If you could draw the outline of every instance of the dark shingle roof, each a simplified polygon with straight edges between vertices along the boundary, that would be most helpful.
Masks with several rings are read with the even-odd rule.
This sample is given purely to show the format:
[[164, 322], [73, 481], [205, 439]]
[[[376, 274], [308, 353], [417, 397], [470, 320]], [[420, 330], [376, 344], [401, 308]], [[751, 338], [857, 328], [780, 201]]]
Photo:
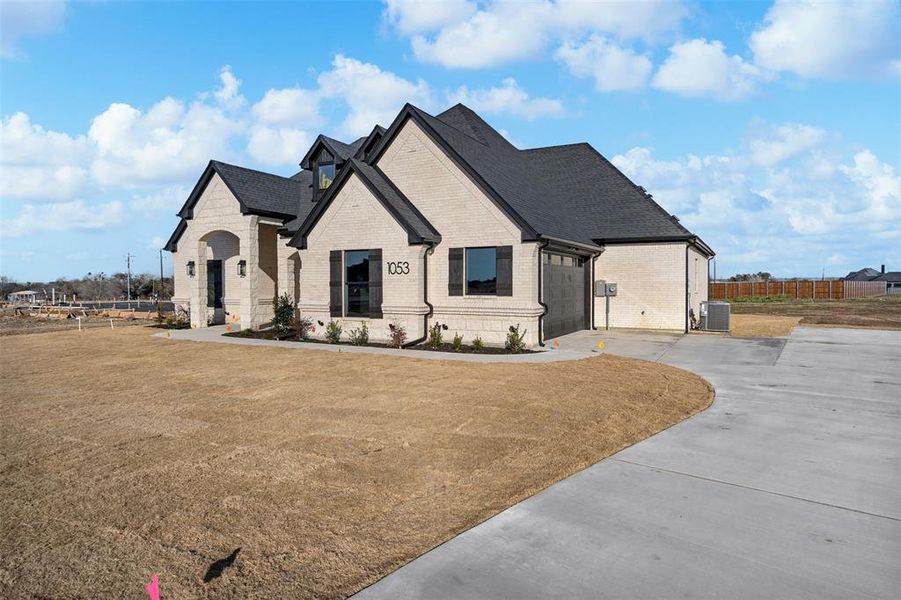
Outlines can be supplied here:
[[843, 279], [851, 281], [868, 281], [880, 275], [880, 272], [871, 268], [865, 268], [851, 272]]
[[687, 239], [695, 237], [606, 159], [587, 143], [526, 150], [519, 150], [469, 108], [459, 104], [435, 117], [411, 106], [421, 120], [462, 159], [500, 200], [537, 235], [590, 244], [618, 240]]
[[897, 272], [888, 272], [880, 274], [876, 277], [871, 280], [875, 281], [898, 282], [901, 282], [901, 271]]
[[247, 212], [290, 217], [297, 215], [298, 204], [305, 191], [310, 194], [301, 181], [216, 161], [210, 161], [213, 167], [246, 210]]

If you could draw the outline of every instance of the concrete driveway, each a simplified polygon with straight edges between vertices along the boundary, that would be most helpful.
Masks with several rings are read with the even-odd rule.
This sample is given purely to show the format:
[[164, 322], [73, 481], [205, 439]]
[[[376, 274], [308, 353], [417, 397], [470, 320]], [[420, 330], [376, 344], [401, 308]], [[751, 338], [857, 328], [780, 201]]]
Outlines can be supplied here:
[[609, 352], [657, 360], [699, 373], [715, 386], [718, 398], [709, 410], [615, 455], [551, 487], [436, 548], [358, 594], [357, 598], [510, 598], [896, 598], [901, 586], [901, 332], [801, 327], [787, 339], [747, 339], [702, 335], [685, 336], [639, 333], [581, 333], [561, 338], [561, 347], [593, 346], [602, 338]]

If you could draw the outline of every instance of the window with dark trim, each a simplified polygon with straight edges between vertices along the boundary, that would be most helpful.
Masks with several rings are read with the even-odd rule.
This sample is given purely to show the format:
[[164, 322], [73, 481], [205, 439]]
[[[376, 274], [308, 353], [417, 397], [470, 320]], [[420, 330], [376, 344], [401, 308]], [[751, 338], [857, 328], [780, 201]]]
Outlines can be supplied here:
[[370, 250], [365, 250], [345, 251], [345, 316], [367, 317], [370, 313], [370, 286], [369, 275], [370, 271], [369, 264]]
[[465, 280], [466, 284], [465, 293], [469, 295], [497, 295], [497, 247], [486, 247], [482, 248], [465, 248]]
[[335, 177], [336, 168], [334, 163], [326, 163], [318, 165], [318, 187], [321, 191], [327, 189], [333, 181]]

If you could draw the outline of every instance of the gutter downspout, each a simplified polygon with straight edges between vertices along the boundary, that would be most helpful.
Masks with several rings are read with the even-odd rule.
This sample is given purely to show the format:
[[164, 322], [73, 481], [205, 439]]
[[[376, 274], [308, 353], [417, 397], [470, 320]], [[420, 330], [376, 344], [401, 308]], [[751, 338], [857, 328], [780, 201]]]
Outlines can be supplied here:
[[538, 343], [540, 347], [545, 347], [542, 322], [548, 311], [548, 306], [543, 300], [542, 269], [543, 271], [542, 258], [542, 251], [549, 245], [550, 241], [542, 241], [537, 244], [538, 266], [538, 303], [543, 309], [538, 318]]
[[[591, 256], [591, 263], [589, 287], [590, 317], [590, 325], [589, 329], [593, 331], [595, 328], [595, 298], [594, 291], [596, 276], [596, 259], [604, 252], [605, 248], [603, 248]], [[609, 322], [608, 325], [607, 329], [609, 329]]]
[[434, 311], [433, 306], [428, 300], [428, 256], [434, 252], [434, 243], [429, 243], [423, 257], [423, 299], [428, 308], [427, 312], [424, 316], [424, 331], [422, 337], [413, 340], [402, 345], [402, 348], [407, 348], [424, 342], [428, 336], [428, 323]]
[[690, 241], [686, 241], [685, 260], [685, 308], [684, 319], [685, 317], [684, 333], [688, 334], [690, 330], [689, 311], [690, 307], [689, 284], [689, 250], [691, 245]]

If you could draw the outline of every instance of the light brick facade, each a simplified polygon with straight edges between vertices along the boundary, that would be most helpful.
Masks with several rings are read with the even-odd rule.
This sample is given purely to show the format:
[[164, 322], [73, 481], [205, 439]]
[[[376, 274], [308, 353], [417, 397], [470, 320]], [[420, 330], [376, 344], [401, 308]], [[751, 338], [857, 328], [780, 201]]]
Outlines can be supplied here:
[[[391, 322], [405, 327], [408, 341], [425, 337], [430, 324], [446, 325], [445, 339], [461, 334], [467, 344], [479, 336], [486, 345], [503, 345], [511, 326], [519, 325], [530, 347], [541, 341], [540, 323], [545, 310], [539, 292], [541, 262], [538, 241], [523, 242], [520, 228], [414, 119], [407, 119], [373, 165], [440, 235], [440, 242], [411, 243], [411, 233], [383, 203], [384, 190], [376, 197], [361, 166], [344, 172], [346, 177], [305, 236], [305, 248], [295, 249], [279, 232], [286, 221], [246, 213], [218, 173], [211, 177], [188, 215], [174, 255], [175, 303], [190, 308], [192, 327], [222, 320], [223, 316], [207, 306], [206, 260], [222, 259], [225, 320], [238, 328], [261, 327], [272, 319], [272, 298], [285, 292], [298, 303], [299, 312], [315, 321], [315, 337], [324, 338], [325, 324], [332, 319], [330, 304], [330, 253], [334, 251], [382, 250], [382, 318], [337, 317], [346, 333], [367, 321], [372, 341], [386, 341]], [[618, 295], [610, 298], [609, 327], [682, 330], [686, 324], [686, 301], [698, 316], [701, 301], [707, 298], [707, 257], [690, 242], [609, 243], [594, 261], [594, 279], [618, 283]], [[450, 248], [512, 247], [512, 270], [503, 272], [512, 278], [512, 295], [453, 295], [449, 294]], [[601, 249], [586, 243], [567, 246], [566, 241], [555, 240], [555, 251], [575, 252], [582, 258]], [[606, 325], [605, 298], [584, 299], [594, 310], [593, 325], [600, 329]], [[554, 325], [553, 332], [570, 331], [581, 324], [582, 309], [563, 326]], [[567, 286], [568, 306], [583, 293]], [[192, 279], [185, 274], [188, 261], [195, 261], [196, 273]], [[238, 276], [239, 260], [246, 260], [246, 277]], [[254, 195], [243, 191], [242, 200]]]

